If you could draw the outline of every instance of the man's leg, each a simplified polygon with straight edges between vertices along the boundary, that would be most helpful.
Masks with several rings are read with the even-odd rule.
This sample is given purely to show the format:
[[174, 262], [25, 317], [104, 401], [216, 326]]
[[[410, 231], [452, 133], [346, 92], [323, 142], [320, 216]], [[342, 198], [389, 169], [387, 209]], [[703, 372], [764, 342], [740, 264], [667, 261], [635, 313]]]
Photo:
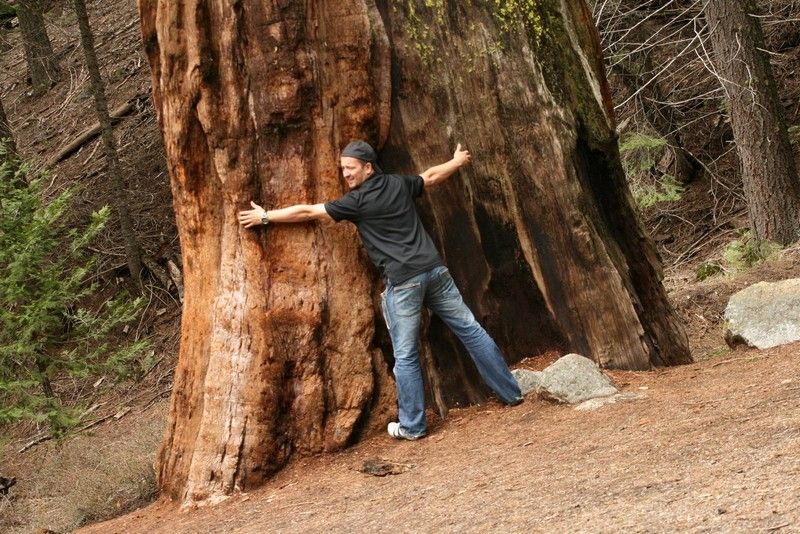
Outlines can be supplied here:
[[426, 431], [424, 388], [419, 358], [418, 341], [422, 306], [424, 298], [424, 274], [396, 286], [389, 286], [384, 294], [382, 301], [383, 312], [392, 341], [395, 361], [394, 371], [398, 401], [400, 430], [404, 437], [413, 438], [424, 435]]
[[464, 302], [449, 272], [442, 266], [432, 273], [425, 299], [425, 304], [445, 322], [467, 348], [482, 378], [492, 389], [503, 403], [516, 405], [522, 398], [522, 394], [516, 381], [509, 369], [498, 346], [476, 319]]

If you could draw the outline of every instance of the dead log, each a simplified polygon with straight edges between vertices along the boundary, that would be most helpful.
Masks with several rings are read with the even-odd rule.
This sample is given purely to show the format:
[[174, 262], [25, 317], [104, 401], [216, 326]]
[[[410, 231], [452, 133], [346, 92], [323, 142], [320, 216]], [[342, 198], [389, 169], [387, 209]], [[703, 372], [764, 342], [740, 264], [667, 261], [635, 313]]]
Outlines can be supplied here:
[[[80, 133], [74, 140], [59, 150], [47, 165], [51, 167], [67, 158], [78, 151], [81, 147], [100, 135], [102, 127], [99, 122]], [[126, 116], [136, 109], [140, 97], [138, 96], [119, 106], [110, 113], [112, 124], [118, 123]]]

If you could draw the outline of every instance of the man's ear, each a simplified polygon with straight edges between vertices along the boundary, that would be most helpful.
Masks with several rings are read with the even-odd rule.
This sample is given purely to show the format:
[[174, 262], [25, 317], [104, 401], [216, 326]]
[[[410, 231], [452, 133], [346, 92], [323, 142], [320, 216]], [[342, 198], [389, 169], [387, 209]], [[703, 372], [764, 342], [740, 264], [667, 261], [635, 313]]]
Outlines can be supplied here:
[[367, 161], [366, 163], [365, 161], [365, 169], [367, 173], [367, 175], [373, 174], [374, 172], [374, 170], [372, 162]]

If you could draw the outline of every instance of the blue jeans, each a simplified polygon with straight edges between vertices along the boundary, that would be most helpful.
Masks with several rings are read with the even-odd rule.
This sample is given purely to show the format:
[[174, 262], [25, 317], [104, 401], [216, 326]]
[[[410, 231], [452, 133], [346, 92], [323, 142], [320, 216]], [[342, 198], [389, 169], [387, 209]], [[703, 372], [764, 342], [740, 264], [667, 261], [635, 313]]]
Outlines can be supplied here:
[[390, 335], [394, 351], [395, 363], [394, 369], [399, 409], [399, 424], [404, 433], [412, 437], [426, 434], [424, 389], [418, 351], [418, 340], [423, 304], [437, 314], [467, 348], [482, 378], [491, 388], [502, 402], [509, 404], [517, 403], [522, 397], [518, 384], [509, 369], [498, 346], [476, 319], [464, 302], [447, 268], [441, 265], [396, 285], [387, 284], [381, 300], [382, 310]]

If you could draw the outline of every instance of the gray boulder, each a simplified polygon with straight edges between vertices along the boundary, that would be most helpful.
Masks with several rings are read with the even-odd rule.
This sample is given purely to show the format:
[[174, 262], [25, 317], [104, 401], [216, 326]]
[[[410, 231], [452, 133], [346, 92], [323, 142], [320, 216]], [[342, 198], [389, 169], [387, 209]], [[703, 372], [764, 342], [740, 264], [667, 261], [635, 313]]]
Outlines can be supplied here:
[[560, 402], [573, 404], [595, 398], [610, 396], [619, 392], [610, 380], [593, 361], [577, 354], [567, 354], [546, 368], [541, 374], [541, 381], [537, 391], [542, 397]]
[[762, 349], [778, 346], [800, 340], [800, 279], [791, 279], [773, 283], [760, 282], [738, 292], [731, 297], [725, 310], [725, 339], [730, 347], [743, 344]]
[[526, 395], [531, 392], [536, 392], [540, 386], [542, 373], [538, 371], [532, 371], [525, 369], [513, 369], [512, 374], [518, 383], [523, 395]]

